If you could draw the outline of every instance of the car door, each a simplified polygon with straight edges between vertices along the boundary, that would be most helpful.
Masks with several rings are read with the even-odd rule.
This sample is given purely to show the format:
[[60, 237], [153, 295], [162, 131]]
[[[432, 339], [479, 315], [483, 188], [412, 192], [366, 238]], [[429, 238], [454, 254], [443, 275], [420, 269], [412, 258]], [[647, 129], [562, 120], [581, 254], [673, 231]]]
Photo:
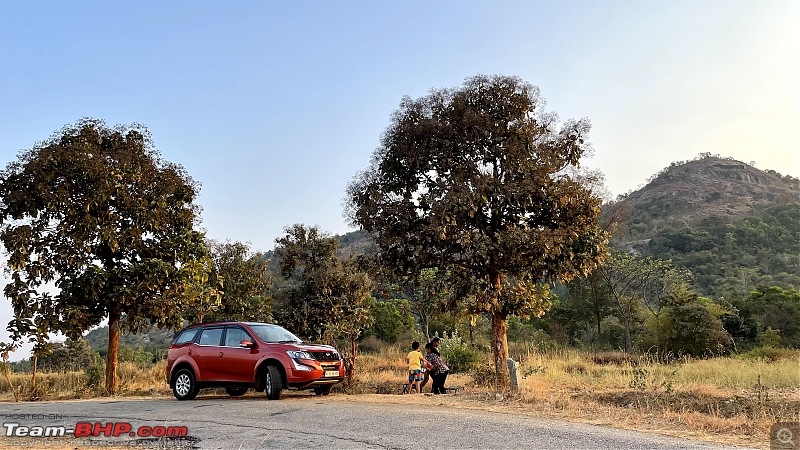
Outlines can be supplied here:
[[198, 379], [202, 381], [213, 381], [220, 380], [222, 363], [222, 346], [221, 346], [224, 327], [210, 327], [202, 330], [197, 342], [197, 346], [192, 355], [199, 369]]
[[257, 342], [241, 327], [236, 325], [228, 325], [226, 328], [222, 351], [223, 355], [221, 367], [225, 381], [248, 383], [254, 381], [255, 365], [258, 359], [258, 348], [254, 347], [250, 348], [240, 346], [240, 342], [244, 340], [253, 342]]

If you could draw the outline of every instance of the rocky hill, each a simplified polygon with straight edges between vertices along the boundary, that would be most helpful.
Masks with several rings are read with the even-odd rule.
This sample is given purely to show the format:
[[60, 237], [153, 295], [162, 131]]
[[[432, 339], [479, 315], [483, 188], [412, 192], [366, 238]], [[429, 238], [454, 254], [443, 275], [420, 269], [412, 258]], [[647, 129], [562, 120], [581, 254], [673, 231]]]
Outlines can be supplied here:
[[615, 243], [620, 244], [648, 239], [666, 226], [677, 224], [690, 224], [709, 217], [718, 216], [740, 219], [750, 216], [757, 210], [772, 205], [800, 201], [800, 180], [771, 171], [763, 171], [743, 162], [715, 156], [704, 155], [696, 160], [672, 164], [651, 178], [649, 183], [640, 189], [619, 198], [617, 202], [605, 207], [607, 213], [614, 210], [620, 213], [620, 227], [615, 234]]

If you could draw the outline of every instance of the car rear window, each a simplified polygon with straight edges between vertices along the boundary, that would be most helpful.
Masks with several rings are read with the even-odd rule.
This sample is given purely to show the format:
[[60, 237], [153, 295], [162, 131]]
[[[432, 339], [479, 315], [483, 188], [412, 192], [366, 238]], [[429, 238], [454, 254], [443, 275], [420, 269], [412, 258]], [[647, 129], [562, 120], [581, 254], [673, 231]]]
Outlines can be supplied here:
[[177, 345], [184, 344], [188, 343], [194, 340], [198, 330], [196, 329], [192, 329], [190, 330], [185, 330], [178, 335], [175, 339], [173, 343]]

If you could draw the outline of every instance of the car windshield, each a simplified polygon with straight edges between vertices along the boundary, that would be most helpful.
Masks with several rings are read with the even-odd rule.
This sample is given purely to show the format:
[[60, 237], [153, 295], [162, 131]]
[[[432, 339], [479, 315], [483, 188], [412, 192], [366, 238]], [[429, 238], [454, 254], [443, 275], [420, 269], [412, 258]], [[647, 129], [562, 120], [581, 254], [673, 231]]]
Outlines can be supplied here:
[[250, 327], [258, 336], [261, 340], [267, 343], [302, 343], [302, 340], [290, 332], [279, 326], [263, 324], [261, 325], [250, 325]]

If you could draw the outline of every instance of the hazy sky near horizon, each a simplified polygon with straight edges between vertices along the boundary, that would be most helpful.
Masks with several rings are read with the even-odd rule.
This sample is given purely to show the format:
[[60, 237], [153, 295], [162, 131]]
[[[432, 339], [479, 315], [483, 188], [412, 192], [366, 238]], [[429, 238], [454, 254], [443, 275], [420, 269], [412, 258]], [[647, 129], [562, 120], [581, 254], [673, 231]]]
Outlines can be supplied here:
[[164, 158], [182, 164], [201, 185], [202, 224], [211, 239], [249, 241], [256, 250], [270, 250], [285, 226], [295, 223], [315, 224], [334, 234], [349, 231], [341, 208], [346, 185], [366, 165], [402, 96], [422, 97], [432, 88], [453, 87], [475, 73], [516, 75], [539, 87], [550, 109], [563, 119], [588, 117], [593, 125], [590, 137], [595, 155], [584, 164], [603, 172], [613, 196], [634, 189], [672, 161], [691, 159], [701, 152], [717, 153], [796, 177], [800, 175], [800, 3], [792, 0], [670, 1], [595, 1], [213, 2], [206, 1], [136, 2], [33, 1], [3, 3], [0, 26], [0, 162], [4, 165], [14, 160], [18, 152], [84, 116], [103, 118], [108, 124], [140, 122], [149, 127]]

